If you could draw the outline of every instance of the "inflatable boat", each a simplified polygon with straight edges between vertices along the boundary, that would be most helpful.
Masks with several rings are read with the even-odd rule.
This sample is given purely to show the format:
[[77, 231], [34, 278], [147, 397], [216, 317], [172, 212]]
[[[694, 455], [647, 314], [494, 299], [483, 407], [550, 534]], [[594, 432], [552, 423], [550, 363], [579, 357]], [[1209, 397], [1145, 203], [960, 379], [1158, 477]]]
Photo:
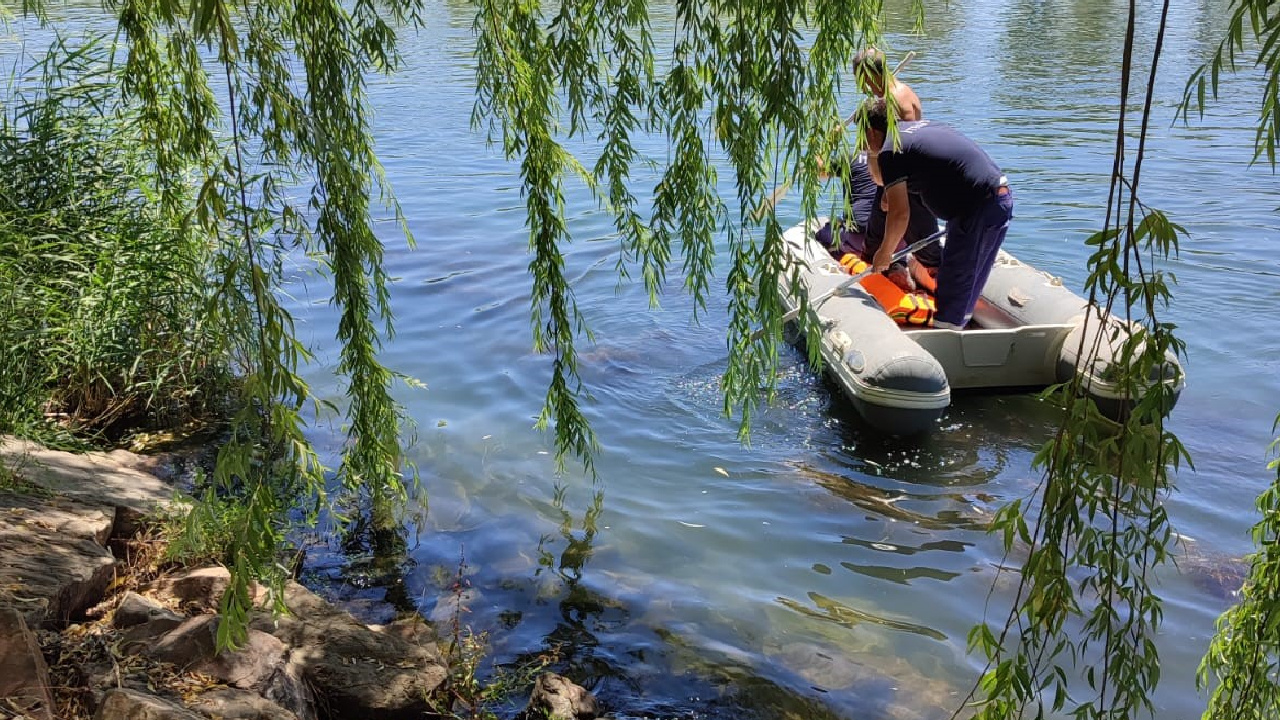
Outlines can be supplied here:
[[[799, 309], [798, 293], [823, 300], [816, 310], [821, 323], [821, 352], [825, 368], [867, 422], [885, 432], [902, 435], [923, 433], [933, 428], [951, 401], [952, 390], [1010, 388], [1037, 389], [1068, 380], [1079, 372], [1082, 387], [1104, 415], [1119, 420], [1128, 409], [1125, 394], [1115, 381], [1113, 366], [1121, 352], [1126, 324], [1088, 303], [1063, 285], [1061, 279], [1027, 265], [1002, 249], [991, 272], [969, 326], [961, 330], [928, 328], [899, 323], [905, 313], [926, 312], [919, 295], [905, 294], [880, 274], [856, 281], [849, 273], [862, 269], [840, 264], [813, 236], [822, 223], [797, 225], [784, 233], [784, 244], [799, 285], [782, 279], [779, 289], [784, 305], [793, 313]], [[1171, 410], [1185, 382], [1177, 357], [1170, 353], [1151, 381], [1166, 383], [1171, 400], [1165, 411]], [[912, 274], [926, 289], [933, 280], [927, 270], [913, 262]], [[881, 286], [887, 286], [898, 295], [886, 298]]]

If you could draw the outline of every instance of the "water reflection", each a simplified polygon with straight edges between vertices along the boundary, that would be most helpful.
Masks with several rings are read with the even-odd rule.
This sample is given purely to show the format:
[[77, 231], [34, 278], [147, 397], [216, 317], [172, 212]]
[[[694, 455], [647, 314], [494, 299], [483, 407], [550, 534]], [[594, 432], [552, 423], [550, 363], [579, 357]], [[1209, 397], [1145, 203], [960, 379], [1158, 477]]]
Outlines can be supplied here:
[[584, 571], [594, 552], [594, 543], [603, 506], [604, 494], [602, 490], [595, 490], [578, 526], [565, 504], [567, 489], [564, 485], [556, 484], [550, 506], [561, 516], [556, 534], [542, 534], [537, 545], [538, 568], [534, 571], [533, 583], [538, 589], [538, 603], [548, 603], [554, 597], [558, 618], [554, 627], [544, 635], [541, 646], [557, 654], [561, 671], [588, 687], [598, 687], [605, 678], [625, 679], [626, 675], [607, 653], [599, 653], [600, 641], [595, 634], [626, 626], [631, 616], [622, 603], [584, 583]]
[[[473, 7], [445, 0], [418, 39], [406, 42], [407, 74], [372, 88], [387, 168], [422, 242], [416, 254], [389, 249], [402, 334], [387, 346], [387, 362], [432, 383], [430, 392], [407, 403], [424, 427], [447, 421], [428, 441], [419, 464], [433, 474], [432, 511], [402, 572], [408, 592], [426, 611], [452, 579], [464, 547], [474, 595], [467, 622], [491, 634], [493, 657], [504, 663], [528, 653], [557, 653], [566, 672], [594, 686], [615, 717], [927, 719], [954, 705], [976, 671], [964, 653], [963, 636], [1018, 580], [1008, 572], [989, 601], [1003, 553], [986, 528], [996, 507], [1027, 494], [1040, 477], [1030, 460], [1056, 428], [1057, 412], [1031, 395], [958, 395], [936, 434], [910, 443], [883, 437], [864, 424], [835, 388], [815, 376], [794, 353], [784, 352], [778, 404], [760, 413], [747, 448], [737, 442], [737, 421], [724, 418], [718, 384], [725, 364], [723, 301], [716, 297], [696, 328], [675, 277], [660, 312], [648, 312], [644, 289], [616, 282], [611, 225], [581, 188], [567, 188], [571, 230], [580, 241], [564, 247], [566, 267], [601, 345], [583, 348], [583, 372], [592, 395], [585, 407], [607, 447], [599, 460], [608, 506], [585, 477], [565, 476], [556, 488], [546, 438], [529, 430], [546, 388], [546, 358], [529, 356], [527, 237], [521, 222], [518, 169], [467, 131], [474, 77], [467, 67]], [[918, 51], [906, 78], [926, 100], [926, 112], [975, 136], [1017, 180], [1021, 205], [1008, 249], [1079, 288], [1087, 271], [1080, 237], [1097, 223], [1106, 188], [1122, 10], [1113, 0], [1018, 0], [1008, 3], [927, 1], [926, 36], [891, 35], [890, 52]], [[1274, 413], [1276, 348], [1255, 299], [1271, 297], [1272, 177], [1245, 169], [1252, 135], [1237, 107], [1196, 128], [1153, 139], [1152, 168], [1145, 180], [1154, 205], [1175, 208], [1196, 238], [1175, 268], [1184, 280], [1173, 320], [1186, 330], [1195, 377], [1173, 418], [1196, 455], [1198, 476], [1183, 472], [1183, 493], [1168, 504], [1184, 530], [1215, 550], [1243, 554], [1252, 497], [1267, 478], [1262, 463], [1243, 470], [1241, 457], [1261, 459]], [[1189, 558], [1183, 572], [1161, 577], [1169, 596], [1165, 669], [1182, 680], [1195, 670], [1197, 646], [1181, 639], [1206, 634], [1225, 600], [1199, 586], [1230, 588], [1230, 579], [1198, 573]], [[1162, 103], [1181, 96], [1181, 73], [1220, 36], [1220, 1], [1182, 0], [1168, 40]], [[1156, 702], [1177, 716], [1197, 712], [1192, 682], [1166, 681]], [[907, 4], [890, 4], [894, 32], [907, 30]], [[637, 135], [643, 153], [660, 159], [666, 142]], [[671, 30], [666, 3], [655, 15], [655, 34]], [[1188, 192], [1188, 177], [1199, 187], [1230, 187], [1231, 193]], [[327, 307], [322, 300], [304, 310], [323, 323]], [[1202, 319], [1232, 316], [1229, 328]]]

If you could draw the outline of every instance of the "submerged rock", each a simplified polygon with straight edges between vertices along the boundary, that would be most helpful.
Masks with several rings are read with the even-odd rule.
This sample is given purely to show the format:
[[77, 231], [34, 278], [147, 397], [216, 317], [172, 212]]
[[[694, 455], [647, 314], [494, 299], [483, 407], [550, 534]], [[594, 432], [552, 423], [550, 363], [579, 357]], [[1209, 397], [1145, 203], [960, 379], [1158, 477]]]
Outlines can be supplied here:
[[1218, 599], [1230, 603], [1239, 602], [1240, 592], [1248, 576], [1250, 567], [1246, 558], [1234, 556], [1203, 549], [1193, 541], [1184, 541], [1184, 553], [1175, 560], [1179, 572], [1188, 578], [1197, 588]]
[[599, 703], [592, 693], [556, 673], [544, 673], [537, 678], [527, 706], [519, 717], [525, 720], [594, 720], [600, 712]]
[[809, 642], [791, 642], [774, 649], [766, 649], [766, 653], [771, 660], [778, 663], [799, 675], [815, 687], [825, 691], [839, 690], [847, 688], [869, 673], [861, 666], [833, 648]]

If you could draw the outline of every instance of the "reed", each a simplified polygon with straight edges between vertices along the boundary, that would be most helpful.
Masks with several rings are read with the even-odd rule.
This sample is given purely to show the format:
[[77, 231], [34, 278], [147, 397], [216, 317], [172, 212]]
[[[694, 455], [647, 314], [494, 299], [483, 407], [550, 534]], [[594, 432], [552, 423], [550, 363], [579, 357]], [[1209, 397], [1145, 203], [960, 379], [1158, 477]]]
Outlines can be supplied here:
[[136, 115], [120, 102], [121, 90], [110, 72], [106, 44], [93, 40], [74, 46], [60, 39], [34, 68], [11, 79], [0, 122], [0, 432], [23, 434], [64, 445], [79, 439], [116, 440], [129, 429], [171, 427], [212, 409], [225, 394], [228, 378], [221, 346], [206, 317], [210, 271], [208, 245], [195, 233], [162, 218], [152, 201], [154, 182]]

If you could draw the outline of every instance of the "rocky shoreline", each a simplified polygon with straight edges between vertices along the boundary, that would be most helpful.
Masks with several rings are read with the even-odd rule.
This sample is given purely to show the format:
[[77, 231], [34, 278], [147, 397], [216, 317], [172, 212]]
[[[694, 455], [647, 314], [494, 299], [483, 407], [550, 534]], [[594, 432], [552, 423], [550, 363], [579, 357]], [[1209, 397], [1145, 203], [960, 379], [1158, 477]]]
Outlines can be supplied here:
[[[50, 450], [7, 437], [0, 444], [0, 554], [0, 704], [0, 719], [93, 720], [335, 720], [373, 718], [451, 718], [452, 672], [433, 625], [417, 616], [382, 625], [365, 625], [297, 583], [288, 583], [283, 597], [290, 613], [278, 617], [266, 609], [254, 611], [246, 644], [234, 652], [216, 653], [217, 605], [230, 575], [223, 567], [179, 568], [155, 575], [139, 559], [156, 556], [155, 542], [140, 536], [145, 518], [181, 502], [174, 488], [157, 477], [155, 459], [124, 451], [78, 454]], [[524, 716], [584, 720], [600, 715], [592, 694], [555, 674], [543, 673], [535, 683]]]

